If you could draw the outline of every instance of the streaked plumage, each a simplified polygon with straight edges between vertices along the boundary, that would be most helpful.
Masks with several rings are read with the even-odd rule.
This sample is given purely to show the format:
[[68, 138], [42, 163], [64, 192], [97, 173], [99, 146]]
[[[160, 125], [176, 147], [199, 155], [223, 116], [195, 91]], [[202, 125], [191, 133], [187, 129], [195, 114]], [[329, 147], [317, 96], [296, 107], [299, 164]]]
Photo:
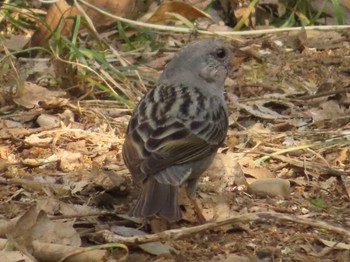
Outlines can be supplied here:
[[138, 104], [130, 120], [125, 141], [123, 147], [123, 155], [125, 163], [129, 169], [135, 182], [142, 184], [142, 190], [136, 204], [130, 212], [130, 216], [141, 217], [159, 216], [171, 221], [181, 219], [181, 213], [176, 200], [178, 186], [187, 180], [189, 193], [193, 195], [196, 182], [201, 173], [205, 171], [211, 163], [218, 148], [224, 140], [228, 128], [227, 113], [224, 98], [224, 89], [223, 84], [228, 72], [228, 66], [231, 56], [231, 51], [222, 41], [212, 39], [196, 41], [181, 49], [171, 62], [167, 65], [156, 86], [147, 93]]

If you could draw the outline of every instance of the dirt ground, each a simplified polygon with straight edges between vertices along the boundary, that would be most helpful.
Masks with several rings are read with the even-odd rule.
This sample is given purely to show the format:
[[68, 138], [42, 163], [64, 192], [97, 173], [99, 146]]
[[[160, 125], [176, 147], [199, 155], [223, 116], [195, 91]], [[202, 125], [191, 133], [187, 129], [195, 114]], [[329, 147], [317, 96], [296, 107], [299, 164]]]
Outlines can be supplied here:
[[[133, 183], [120, 155], [124, 134], [132, 110], [120, 101], [105, 98], [102, 92], [95, 88], [88, 91], [78, 84], [83, 79], [67, 79], [73, 75], [66, 74], [67, 66], [56, 59], [32, 59], [14, 58], [2, 61], [0, 107], [0, 242], [3, 247], [9, 239], [13, 248], [1, 253], [12, 258], [18, 255], [9, 250], [21, 250], [26, 257], [33, 256], [42, 261], [54, 261], [53, 256], [58, 253], [68, 255], [65, 261], [342, 261], [350, 261], [350, 149], [350, 98], [350, 31], [303, 31], [294, 33], [284, 33], [245, 38], [243, 42], [231, 41], [237, 50], [237, 64], [226, 83], [226, 94], [230, 117], [230, 129], [225, 143], [211, 168], [203, 175], [195, 198], [198, 206], [209, 226], [201, 229], [191, 203], [185, 196], [181, 198], [184, 219], [168, 229], [179, 229], [154, 236], [152, 246], [144, 235], [135, 240], [131, 235], [150, 231], [141, 221], [124, 216], [140, 191]], [[138, 54], [125, 52], [125, 58], [138, 68], [140, 78], [134, 73], [124, 72], [130, 79], [128, 85], [136, 88], [130, 91], [135, 100], [150, 88], [166, 63], [181, 45], [194, 39], [194, 36], [160, 34], [157, 41], [165, 43], [163, 48]], [[14, 75], [27, 74], [21, 83], [14, 82]], [[124, 237], [112, 238], [106, 236], [111, 232]], [[73, 257], [72, 252], [82, 252], [82, 257]], [[95, 247], [89, 251], [78, 247]], [[69, 245], [78, 248], [74, 250], [66, 249]], [[97, 246], [112, 241], [108, 246]], [[264, 184], [265, 179], [270, 179], [268, 185]], [[250, 186], [258, 181], [257, 188]], [[227, 221], [219, 225], [216, 221]]]

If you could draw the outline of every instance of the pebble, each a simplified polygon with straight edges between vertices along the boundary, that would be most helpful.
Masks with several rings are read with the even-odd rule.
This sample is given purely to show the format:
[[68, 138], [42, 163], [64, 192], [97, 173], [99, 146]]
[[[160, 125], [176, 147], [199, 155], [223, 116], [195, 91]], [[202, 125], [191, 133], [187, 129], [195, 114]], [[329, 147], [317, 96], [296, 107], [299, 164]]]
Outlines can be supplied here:
[[260, 179], [253, 182], [249, 185], [248, 186], [248, 193], [257, 195], [257, 196], [261, 197], [265, 197], [270, 196], [268, 197], [283, 196], [288, 196], [290, 193], [290, 184], [289, 180], [285, 179], [277, 178], [267, 178], [265, 179]]

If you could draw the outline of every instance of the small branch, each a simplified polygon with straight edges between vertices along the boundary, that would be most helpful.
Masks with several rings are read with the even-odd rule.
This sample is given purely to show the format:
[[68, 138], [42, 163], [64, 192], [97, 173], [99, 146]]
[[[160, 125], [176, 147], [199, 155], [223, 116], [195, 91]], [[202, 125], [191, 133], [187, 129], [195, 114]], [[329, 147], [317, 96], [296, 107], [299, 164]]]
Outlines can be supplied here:
[[327, 96], [329, 96], [342, 93], [347, 93], [345, 92], [350, 91], [350, 85], [341, 89], [329, 91], [324, 92], [312, 95], [303, 96], [298, 98], [299, 99], [304, 100], [308, 100], [322, 97]]
[[49, 188], [49, 189], [57, 194], [61, 195], [65, 195], [69, 193], [69, 187], [64, 185], [60, 185], [47, 183], [43, 183], [34, 181], [31, 181], [26, 179], [16, 178], [8, 179], [0, 178], [0, 184], [14, 185], [18, 185], [24, 188], [26, 188], [32, 191], [44, 191], [45, 188]]
[[139, 244], [148, 243], [150, 242], [172, 240], [177, 239], [197, 233], [226, 225], [252, 221], [270, 223], [274, 222], [277, 220], [282, 220], [311, 226], [328, 230], [350, 237], [350, 231], [342, 227], [332, 225], [323, 221], [313, 219], [309, 219], [299, 216], [294, 216], [272, 212], [260, 212], [258, 213], [254, 213], [238, 215], [225, 220], [213, 222], [192, 227], [169, 230], [154, 234], [125, 237], [114, 234], [111, 232], [106, 230], [98, 232], [99, 236], [105, 241], [110, 243]]
[[331, 166], [326, 166], [325, 164], [319, 163], [307, 162], [306, 165], [304, 161], [303, 161], [284, 156], [280, 155], [270, 155], [272, 159], [273, 158], [285, 162], [293, 166], [309, 169], [315, 170], [318, 173], [322, 175], [326, 174], [330, 175], [341, 176], [345, 175], [346, 176], [350, 176], [350, 172], [330, 167]]
[[75, 213], [67, 215], [59, 215], [57, 216], [53, 215], [49, 215], [48, 217], [53, 220], [71, 219], [76, 218], [82, 218], [96, 216], [113, 215], [115, 215], [115, 212], [103, 211], [89, 211], [91, 212], [81, 214], [79, 213]]
[[329, 30], [340, 30], [349, 29], [350, 25], [342, 25], [320, 26], [293, 27], [291, 28], [279, 28], [259, 30], [241, 31], [218, 31], [210, 32], [212, 31], [199, 30], [191, 28], [186, 28], [171, 26], [167, 26], [163, 25], [146, 23], [144, 22], [127, 19], [119, 16], [113, 15], [91, 4], [84, 0], [77, 0], [82, 4], [104, 15], [116, 20], [132, 25], [140, 27], [168, 31], [182, 33], [191, 33], [195, 32], [200, 34], [211, 35], [230, 36], [255, 35], [284, 32], [291, 31], [298, 31], [304, 29], [307, 31], [312, 30], [318, 30], [322, 31]]

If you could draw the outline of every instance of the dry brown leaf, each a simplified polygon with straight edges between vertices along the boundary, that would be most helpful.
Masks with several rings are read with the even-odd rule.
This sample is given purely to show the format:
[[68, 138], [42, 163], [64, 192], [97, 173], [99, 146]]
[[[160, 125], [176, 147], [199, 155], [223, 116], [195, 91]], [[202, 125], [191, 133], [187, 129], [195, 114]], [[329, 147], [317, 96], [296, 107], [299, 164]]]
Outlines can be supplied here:
[[230, 253], [232, 254], [227, 254], [223, 255], [221, 254], [214, 257], [214, 258], [209, 261], [211, 262], [243, 262], [250, 262], [254, 261], [251, 256], [245, 255], [238, 255], [234, 254]]
[[350, 244], [340, 242], [336, 241], [331, 241], [323, 239], [321, 239], [319, 238], [318, 240], [328, 247], [331, 247], [333, 249], [339, 249], [350, 250]]
[[148, 66], [154, 69], [158, 70], [162, 70], [167, 62], [174, 57], [174, 54], [165, 54], [167, 55], [156, 57], [158, 58], [153, 59], [146, 64]]
[[73, 223], [58, 221], [52, 221], [47, 217], [46, 213], [35, 206], [34, 206], [27, 210], [27, 212], [20, 216], [16, 223], [16, 226], [10, 229], [9, 235], [16, 240], [16, 242], [26, 247], [31, 247], [33, 241], [36, 240], [43, 242], [60, 244], [74, 246], [80, 246], [81, 242], [80, 238], [78, 234], [73, 227]]
[[245, 110], [249, 113], [255, 116], [260, 118], [273, 120], [274, 119], [289, 119], [290, 117], [291, 116], [281, 114], [266, 106], [269, 105], [267, 104], [273, 103], [282, 107], [291, 108], [294, 106], [292, 103], [288, 103], [283, 101], [278, 101], [273, 98], [270, 99], [268, 98], [264, 99], [260, 99], [259, 101], [247, 102], [243, 104], [244, 103], [238, 103], [237, 105], [241, 108]]
[[240, 155], [238, 158], [238, 162], [240, 166], [251, 166], [254, 162], [255, 159], [253, 155]]
[[319, 107], [320, 108], [311, 108], [309, 112], [310, 112], [312, 118], [314, 123], [320, 122], [325, 120], [334, 119], [349, 114], [349, 110], [348, 110], [341, 106], [334, 100], [327, 100], [329, 101], [322, 102]]
[[[232, 216], [233, 214], [233, 213], [229, 204], [230, 203], [230, 199], [220, 195], [215, 195], [217, 196], [211, 196], [210, 198], [213, 202], [214, 213], [214, 217], [212, 217], [216, 220], [221, 220], [226, 219]], [[211, 220], [206, 220], [209, 221]]]
[[[224, 31], [228, 32], [232, 32], [232, 28], [228, 26], [226, 26], [223, 22], [219, 22], [219, 23], [209, 25], [207, 29], [208, 31], [213, 32], [214, 32], [214, 33], [219, 31], [224, 32]], [[235, 36], [235, 39], [237, 39], [237, 41], [243, 42], [242, 38], [238, 36]]]
[[204, 172], [203, 177], [204, 182], [200, 184], [200, 189], [204, 191], [219, 192], [223, 192], [227, 188], [232, 188], [235, 183], [235, 179], [236, 175], [240, 175], [241, 168], [234, 156], [232, 152], [225, 153], [227, 154], [219, 153], [214, 158], [213, 162], [208, 169]]
[[337, 184], [337, 178], [333, 176], [333, 177], [328, 178], [326, 181], [324, 181], [320, 182], [320, 186], [322, 189], [329, 190]]
[[350, 177], [346, 176], [342, 176], [342, 181], [345, 189], [348, 196], [349, 198], [350, 196]]
[[55, 162], [59, 161], [59, 157], [56, 155], [54, 154], [46, 158], [27, 158], [22, 160], [21, 162], [25, 165], [31, 166], [32, 167], [43, 166], [49, 163]]
[[11, 51], [15, 51], [22, 50], [29, 40], [29, 37], [26, 35], [10, 35], [8, 39], [7, 37], [3, 44]]
[[300, 51], [304, 50], [304, 49], [308, 42], [308, 36], [306, 30], [303, 28], [298, 31], [292, 32], [289, 33], [287, 37], [281, 39], [283, 43], [285, 46], [294, 50], [298, 50]]
[[253, 13], [255, 8], [249, 5], [250, 6], [243, 6], [235, 9], [234, 12], [234, 16], [241, 19], [243, 18], [244, 20], [242, 24], [240, 25], [237, 23], [233, 30], [237, 31], [240, 30], [244, 23], [245, 26], [249, 27], [250, 22], [253, 22], [253, 26], [255, 26], [255, 18], [253, 15], [249, 20], [248, 17], [249, 17], [251, 13]]
[[68, 143], [66, 147], [66, 151], [67, 150], [74, 152], [79, 152], [83, 154], [87, 154], [89, 153], [89, 149], [88, 149], [86, 144], [86, 140], [78, 140], [80, 141], [72, 142]]
[[38, 208], [44, 210], [47, 214], [54, 215], [59, 213], [60, 214], [64, 216], [71, 216], [78, 215], [80, 216], [90, 214], [94, 212], [98, 212], [99, 210], [95, 208], [89, 206], [83, 205], [68, 204], [61, 201], [57, 199], [51, 198], [44, 198], [46, 199], [42, 199], [38, 200], [38, 205], [37, 203]]
[[249, 168], [243, 167], [242, 168], [243, 172], [248, 175], [256, 179], [273, 178], [277, 176], [274, 174], [266, 168], [262, 167]]
[[229, 202], [230, 204], [230, 199], [223, 195], [216, 195], [199, 192], [199, 195], [201, 198], [200, 204], [201, 208], [201, 212], [207, 222], [208, 221], [226, 219], [234, 214], [230, 207]]
[[73, 222], [62, 221], [56, 220], [53, 221], [48, 218], [45, 212], [41, 211], [38, 216], [35, 226], [31, 228], [28, 234], [33, 241], [37, 240], [44, 243], [52, 243], [65, 245], [70, 246], [75, 246], [77, 247], [81, 245], [81, 241], [79, 235], [73, 227]]
[[233, 149], [239, 144], [239, 141], [237, 136], [235, 132], [231, 130], [228, 130], [227, 135], [227, 137], [225, 143], [228, 148]]
[[168, 19], [171, 18], [168, 13], [176, 13], [188, 19], [196, 19], [200, 17], [205, 17], [212, 20], [211, 16], [197, 8], [191, 5], [185, 3], [179, 2], [165, 2], [167, 3], [162, 3], [158, 8], [148, 20], [147, 22], [152, 23], [158, 23], [163, 22]]
[[39, 106], [39, 102], [42, 101], [48, 100], [57, 99], [67, 94], [63, 91], [52, 91], [30, 82], [25, 82], [22, 88], [19, 93], [20, 93], [19, 97], [14, 99], [15, 103], [28, 109]]
[[[24, 255], [22, 252], [18, 251], [0, 251], [0, 256], [2, 261], [13, 262], [17, 261], [24, 262], [29, 262], [33, 261], [32, 259]], [[7, 246], [5, 245], [2, 247], [0, 244], [0, 248], [4, 248]], [[8, 241], [5, 242], [8, 243]]]
[[[79, 9], [74, 6], [69, 5], [65, 0], [60, 0], [51, 5], [47, 13], [45, 24], [41, 22], [38, 29], [31, 38], [30, 45], [35, 46], [40, 45], [46, 41], [51, 35], [54, 30], [56, 30], [61, 22], [63, 25], [60, 33], [63, 35], [69, 35], [72, 29], [74, 20], [70, 18], [81, 14]], [[89, 3], [103, 10], [106, 10], [112, 14], [128, 18], [135, 18], [141, 13], [147, 10], [149, 5], [155, 0], [140, 1], [136, 0], [88, 0]], [[82, 7], [94, 24], [96, 26], [112, 22], [112, 19], [86, 6], [82, 5]]]
[[83, 165], [84, 165], [83, 160], [83, 156], [80, 152], [76, 152], [64, 151], [65, 152], [61, 152], [60, 157], [61, 155], [60, 168], [61, 170], [66, 172], [71, 171], [77, 169], [82, 169]]
[[0, 220], [0, 237], [6, 237], [6, 236], [9, 232], [13, 231], [16, 226], [17, 223], [19, 219], [19, 217], [8, 220], [3, 220], [5, 219]]
[[[27, 245], [30, 244], [24, 235], [25, 232], [29, 232], [27, 231], [34, 226], [36, 222], [40, 211], [34, 206], [32, 206], [22, 215], [17, 218], [16, 224], [14, 228], [12, 228], [11, 232], [8, 232], [9, 235], [15, 239], [20, 242], [25, 242]], [[19, 239], [23, 240], [21, 241], [17, 240]], [[15, 219], [12, 220], [15, 221]]]
[[[212, 0], [199, 0], [201, 1], [195, 0], [178, 0], [178, 2], [183, 2], [190, 5], [194, 6], [199, 9], [203, 9], [207, 7], [211, 4], [212, 4]], [[230, 1], [232, 0], [228, 0]]]
[[310, 48], [323, 49], [331, 49], [339, 47], [342, 47], [345, 40], [345, 39], [340, 32], [334, 31], [330, 31], [322, 32], [318, 31], [314, 30], [316, 31], [309, 31], [307, 32], [308, 40], [307, 46]]
[[10, 151], [9, 147], [4, 145], [0, 145], [0, 159], [7, 159], [10, 153]]
[[335, 161], [336, 165], [340, 166], [341, 167], [343, 168], [347, 165], [343, 162], [349, 161], [349, 148], [344, 148], [340, 150], [339, 155], [336, 159]]
[[[156, 241], [158, 242], [152, 242], [144, 244], [139, 245], [140, 248], [146, 252], [150, 254], [157, 255], [166, 254], [170, 254], [173, 252], [177, 253], [179, 251], [177, 251], [172, 247], [166, 244]], [[112, 232], [120, 236], [137, 236], [146, 235], [146, 233], [138, 229], [122, 226], [113, 226], [112, 228]]]
[[[261, 123], [259, 122], [254, 124], [247, 129], [250, 139], [253, 143], [257, 145], [261, 143], [265, 140], [267, 134], [271, 139], [273, 137], [271, 133], [272, 133], [269, 127], [265, 126]], [[253, 161], [248, 164], [251, 165], [255, 162]]]
[[[38, 261], [53, 262], [61, 261], [72, 262], [87, 262], [106, 261], [105, 256], [107, 252], [106, 250], [97, 249], [93, 250], [88, 250], [84, 248], [75, 247], [59, 244], [48, 243], [44, 243], [35, 240], [33, 243], [33, 254]], [[76, 254], [72, 255], [67, 258], [63, 260], [62, 259], [68, 255], [74, 253]]]
[[40, 146], [48, 145], [52, 143], [53, 139], [52, 137], [42, 137], [36, 135], [36, 133], [25, 138], [25, 141], [33, 146], [37, 145]]

